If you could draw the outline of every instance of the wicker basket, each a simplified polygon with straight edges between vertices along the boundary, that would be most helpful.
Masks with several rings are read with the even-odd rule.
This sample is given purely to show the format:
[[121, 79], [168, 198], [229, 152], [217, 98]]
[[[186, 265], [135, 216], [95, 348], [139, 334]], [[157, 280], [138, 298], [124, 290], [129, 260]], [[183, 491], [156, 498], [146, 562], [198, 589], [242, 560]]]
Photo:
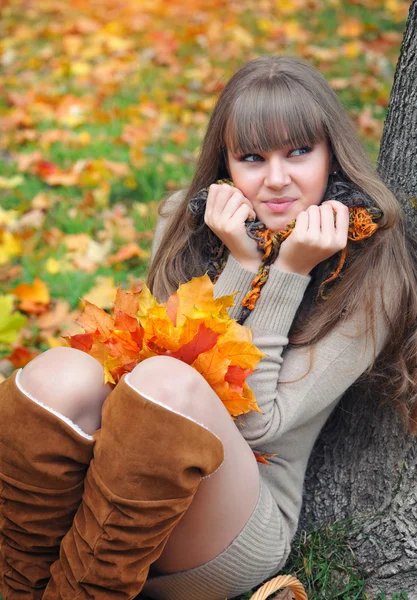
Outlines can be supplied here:
[[286, 588], [293, 592], [295, 600], [308, 600], [308, 598], [304, 588], [300, 581], [292, 576], [288, 575], [286, 576], [279, 576], [267, 582], [251, 597], [251, 600], [265, 600], [273, 593]]

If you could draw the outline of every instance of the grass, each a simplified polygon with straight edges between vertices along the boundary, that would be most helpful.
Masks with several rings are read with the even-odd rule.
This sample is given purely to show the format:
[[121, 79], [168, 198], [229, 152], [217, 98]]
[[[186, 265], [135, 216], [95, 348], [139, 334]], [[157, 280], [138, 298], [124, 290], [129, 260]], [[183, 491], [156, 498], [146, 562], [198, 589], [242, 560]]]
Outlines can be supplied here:
[[[303, 583], [309, 600], [371, 600], [364, 590], [366, 578], [362, 568], [350, 546], [350, 538], [359, 525], [351, 520], [343, 520], [314, 529], [301, 531], [294, 540], [291, 553], [282, 574], [292, 574]], [[408, 594], [403, 591], [399, 591], [387, 597], [384, 593], [377, 594], [372, 600], [408, 600]], [[233, 600], [248, 600], [253, 592], [240, 596]]]

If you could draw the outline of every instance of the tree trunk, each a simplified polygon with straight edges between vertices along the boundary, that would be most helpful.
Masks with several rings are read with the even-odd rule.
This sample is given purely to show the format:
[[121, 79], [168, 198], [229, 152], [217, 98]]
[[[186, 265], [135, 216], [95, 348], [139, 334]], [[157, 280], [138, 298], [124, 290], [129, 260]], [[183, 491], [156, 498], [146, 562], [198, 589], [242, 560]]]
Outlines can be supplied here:
[[[339, 519], [353, 518], [351, 545], [367, 576], [366, 591], [372, 599], [380, 592], [385, 593], [389, 599], [394, 592], [407, 591], [409, 600], [417, 600], [417, 439], [406, 433], [404, 427], [391, 407], [378, 405], [378, 389], [372, 391], [356, 384], [346, 395], [321, 433], [310, 460], [306, 480], [300, 529]], [[386, 184], [396, 193], [404, 207], [408, 227], [417, 235], [417, 0], [413, 0], [397, 67], [381, 144], [378, 169]]]

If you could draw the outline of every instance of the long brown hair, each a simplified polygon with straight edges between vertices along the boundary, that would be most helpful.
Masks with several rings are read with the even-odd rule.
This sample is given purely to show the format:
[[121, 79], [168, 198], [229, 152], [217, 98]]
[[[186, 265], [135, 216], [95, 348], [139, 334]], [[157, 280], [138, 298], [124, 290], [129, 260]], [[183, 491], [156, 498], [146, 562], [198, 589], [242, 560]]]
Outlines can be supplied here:
[[380, 379], [381, 387], [397, 408], [411, 431], [417, 432], [417, 274], [398, 201], [381, 180], [363, 150], [352, 124], [338, 98], [323, 76], [302, 60], [285, 57], [263, 57], [250, 61], [233, 76], [221, 94], [212, 115], [202, 144], [194, 178], [183, 199], [169, 221], [149, 271], [148, 284], [157, 298], [164, 299], [182, 283], [204, 273], [207, 269], [209, 230], [203, 222], [197, 225], [188, 208], [189, 200], [200, 190], [221, 179], [229, 176], [226, 158], [228, 148], [243, 154], [257, 151], [266, 152], [289, 145], [293, 147], [309, 146], [323, 140], [327, 141], [334, 165], [341, 175], [369, 195], [383, 214], [376, 234], [366, 241], [348, 245], [348, 259], [342, 276], [332, 288], [326, 301], [316, 301], [317, 283], [320, 279], [321, 264], [312, 271], [312, 278], [290, 332], [290, 343], [295, 346], [313, 345], [333, 329], [341, 320], [361, 310], [365, 315], [368, 332], [375, 341], [376, 332], [374, 325], [377, 316], [385, 318], [389, 331], [385, 345], [372, 366], [374, 375]]

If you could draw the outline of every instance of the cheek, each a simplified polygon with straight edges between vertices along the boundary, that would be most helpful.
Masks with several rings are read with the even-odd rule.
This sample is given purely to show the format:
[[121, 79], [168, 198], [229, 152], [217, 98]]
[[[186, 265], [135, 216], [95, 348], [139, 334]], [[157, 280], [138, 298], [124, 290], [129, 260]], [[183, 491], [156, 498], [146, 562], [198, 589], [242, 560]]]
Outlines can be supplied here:
[[327, 186], [328, 179], [329, 173], [327, 164], [324, 166], [320, 164], [310, 170], [308, 175], [305, 179], [306, 184], [311, 190], [310, 196], [314, 198], [315, 201], [320, 202], [323, 196]]
[[259, 185], [259, 177], [255, 171], [256, 170], [250, 170], [248, 169], [235, 167], [230, 169], [230, 173], [233, 181], [236, 187], [240, 189], [244, 195], [254, 192]]

